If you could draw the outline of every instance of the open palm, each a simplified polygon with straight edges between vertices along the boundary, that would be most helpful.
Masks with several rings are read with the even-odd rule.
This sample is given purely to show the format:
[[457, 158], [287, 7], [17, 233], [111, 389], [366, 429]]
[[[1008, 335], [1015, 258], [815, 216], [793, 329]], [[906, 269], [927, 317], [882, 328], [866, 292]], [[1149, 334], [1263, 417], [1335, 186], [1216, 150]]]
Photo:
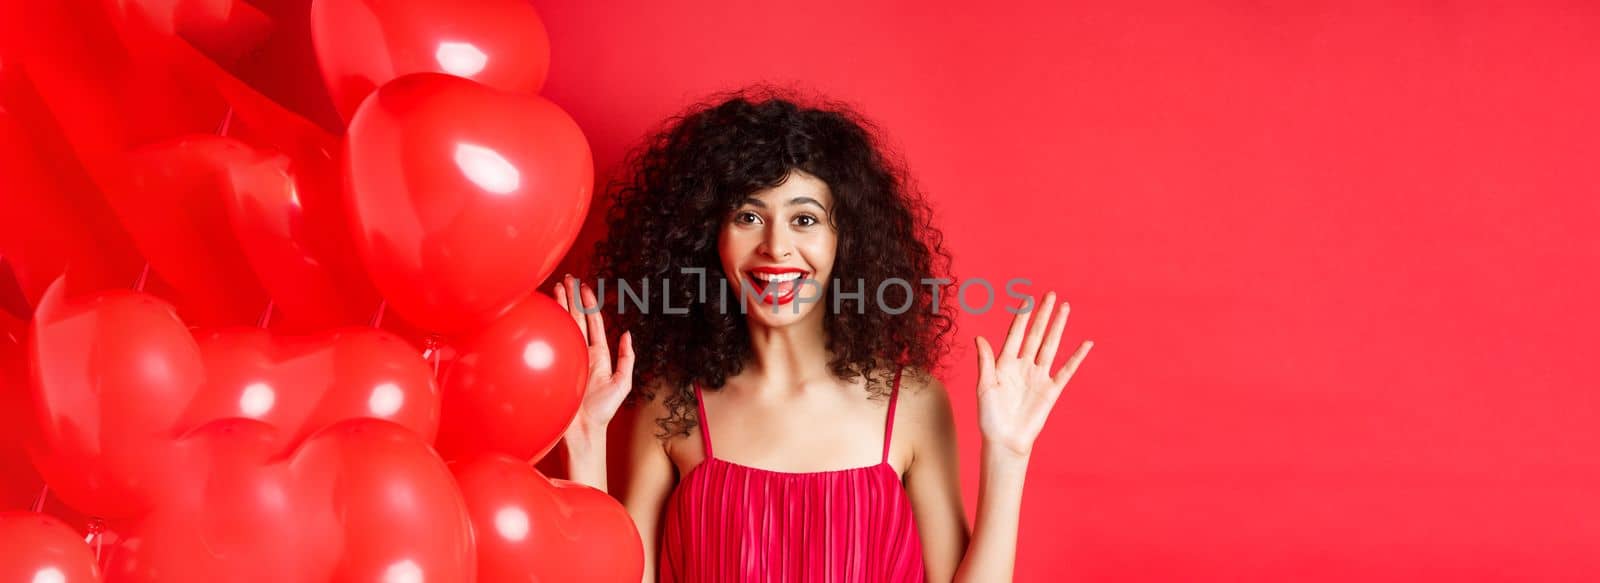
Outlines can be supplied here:
[[569, 311], [585, 338], [588, 348], [589, 371], [581, 405], [567, 433], [603, 429], [610, 421], [631, 389], [633, 364], [635, 359], [630, 334], [626, 332], [620, 337], [617, 362], [613, 370], [610, 351], [601, 313], [594, 309], [598, 301], [592, 290], [585, 284], [579, 284], [581, 290], [578, 295], [584, 310], [579, 309], [579, 303], [572, 301], [572, 290], [577, 281], [567, 276], [556, 289], [555, 298], [559, 305]]
[[[1051, 373], [1070, 306], [1063, 301], [1057, 314], [1051, 317], [1055, 302], [1055, 293], [1050, 291], [1036, 309], [1018, 312], [1015, 316], [1000, 354], [997, 358], [988, 341], [981, 336], [976, 338], [979, 366], [977, 389], [980, 428], [985, 441], [1002, 447], [1019, 456], [1027, 456], [1060, 394], [1094, 344], [1085, 340], [1055, 375]], [[1025, 305], [1033, 304], [1031, 296]]]

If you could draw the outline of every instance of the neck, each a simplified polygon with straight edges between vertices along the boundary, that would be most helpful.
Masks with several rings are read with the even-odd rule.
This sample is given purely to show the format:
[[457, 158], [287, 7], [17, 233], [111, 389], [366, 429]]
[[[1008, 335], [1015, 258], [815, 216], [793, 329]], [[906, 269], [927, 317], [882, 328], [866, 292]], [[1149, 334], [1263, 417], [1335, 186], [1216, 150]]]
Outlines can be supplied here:
[[831, 356], [827, 348], [821, 310], [814, 309], [805, 317], [784, 327], [770, 327], [752, 317], [748, 322], [753, 357], [744, 375], [750, 381], [746, 386], [763, 387], [762, 391], [781, 391], [798, 390], [810, 382], [832, 376], [827, 365]]

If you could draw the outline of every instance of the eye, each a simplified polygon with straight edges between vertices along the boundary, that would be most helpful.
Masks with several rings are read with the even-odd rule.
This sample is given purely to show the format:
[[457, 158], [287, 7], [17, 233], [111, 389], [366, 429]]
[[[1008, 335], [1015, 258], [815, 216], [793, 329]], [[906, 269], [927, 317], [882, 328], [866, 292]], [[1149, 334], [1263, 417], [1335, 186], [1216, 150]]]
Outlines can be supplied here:
[[807, 214], [798, 215], [794, 220], [801, 223], [799, 225], [807, 227], [817, 225], [820, 221], [814, 216]]
[[760, 222], [760, 218], [757, 214], [747, 211], [739, 211], [735, 213], [734, 220], [736, 223], [747, 224], [754, 224]]

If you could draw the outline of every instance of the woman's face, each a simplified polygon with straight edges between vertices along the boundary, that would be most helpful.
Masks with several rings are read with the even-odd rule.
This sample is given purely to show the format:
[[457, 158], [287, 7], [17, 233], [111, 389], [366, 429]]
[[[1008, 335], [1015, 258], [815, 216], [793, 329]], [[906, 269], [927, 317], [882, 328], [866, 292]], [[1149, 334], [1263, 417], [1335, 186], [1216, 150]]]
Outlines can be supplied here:
[[737, 296], [742, 301], [749, 318], [771, 327], [784, 326], [799, 321], [826, 304], [826, 295], [837, 248], [837, 234], [832, 225], [833, 196], [827, 184], [815, 176], [795, 169], [781, 185], [748, 195], [725, 219], [719, 238], [719, 252], [724, 273], [730, 283], [728, 310], [736, 309], [731, 299]]

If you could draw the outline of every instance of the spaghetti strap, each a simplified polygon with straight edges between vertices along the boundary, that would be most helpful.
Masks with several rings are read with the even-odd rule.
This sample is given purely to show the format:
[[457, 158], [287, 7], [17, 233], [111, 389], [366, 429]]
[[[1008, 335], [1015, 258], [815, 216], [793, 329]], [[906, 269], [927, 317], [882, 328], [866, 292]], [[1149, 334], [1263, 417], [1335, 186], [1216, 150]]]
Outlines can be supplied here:
[[881, 463], [888, 463], [891, 442], [897, 401], [903, 367], [896, 372], [896, 374], [887, 413], [885, 434], [884, 436], [882, 458]]
[[701, 437], [706, 457], [708, 460], [714, 457], [712, 451], [712, 445], [709, 433], [709, 422], [703, 404], [703, 400], [701, 391], [697, 383], [691, 381], [694, 390], [698, 414]]

